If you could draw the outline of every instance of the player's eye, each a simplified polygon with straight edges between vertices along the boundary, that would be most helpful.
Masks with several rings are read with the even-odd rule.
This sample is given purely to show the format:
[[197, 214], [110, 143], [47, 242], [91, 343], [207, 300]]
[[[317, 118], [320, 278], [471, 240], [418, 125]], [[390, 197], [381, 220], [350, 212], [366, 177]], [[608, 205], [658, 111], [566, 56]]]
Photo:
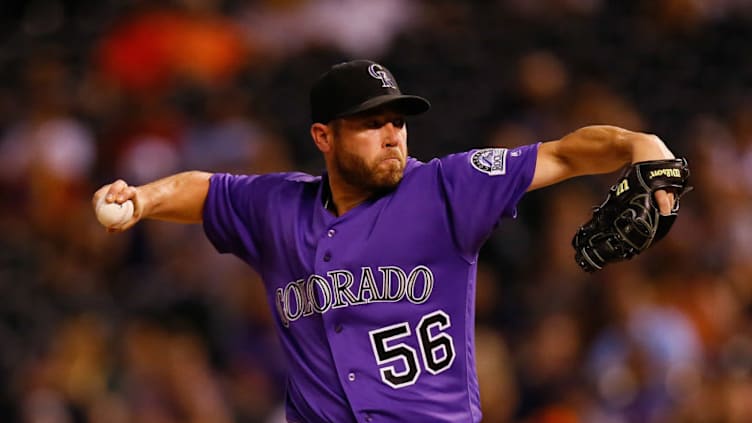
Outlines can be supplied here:
[[377, 129], [384, 125], [383, 124], [380, 120], [375, 119], [371, 119], [366, 122], [366, 127], [369, 129]]
[[392, 120], [392, 125], [396, 128], [400, 129], [405, 126], [405, 119], [403, 118], [397, 118]]

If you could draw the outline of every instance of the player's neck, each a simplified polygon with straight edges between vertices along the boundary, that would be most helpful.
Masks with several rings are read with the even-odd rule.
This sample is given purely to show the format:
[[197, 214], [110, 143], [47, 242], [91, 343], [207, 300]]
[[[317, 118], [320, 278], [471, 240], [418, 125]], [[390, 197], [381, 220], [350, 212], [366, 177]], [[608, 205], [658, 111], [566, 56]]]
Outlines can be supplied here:
[[368, 199], [373, 196], [373, 192], [365, 190], [361, 187], [357, 187], [347, 183], [335, 175], [328, 174], [328, 193], [325, 189], [324, 202], [325, 207], [336, 215], [341, 216], [359, 205]]

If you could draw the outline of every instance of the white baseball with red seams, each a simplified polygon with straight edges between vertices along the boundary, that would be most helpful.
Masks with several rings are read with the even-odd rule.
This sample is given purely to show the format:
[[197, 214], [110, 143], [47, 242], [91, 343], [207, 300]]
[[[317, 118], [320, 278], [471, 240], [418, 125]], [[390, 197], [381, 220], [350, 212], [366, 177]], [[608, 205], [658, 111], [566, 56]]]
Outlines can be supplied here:
[[132, 201], [128, 200], [121, 204], [117, 203], [108, 203], [104, 201], [104, 197], [102, 197], [97, 204], [96, 211], [97, 218], [102, 225], [109, 228], [113, 227], [117, 227], [129, 221], [133, 217], [134, 209], [134, 205]]

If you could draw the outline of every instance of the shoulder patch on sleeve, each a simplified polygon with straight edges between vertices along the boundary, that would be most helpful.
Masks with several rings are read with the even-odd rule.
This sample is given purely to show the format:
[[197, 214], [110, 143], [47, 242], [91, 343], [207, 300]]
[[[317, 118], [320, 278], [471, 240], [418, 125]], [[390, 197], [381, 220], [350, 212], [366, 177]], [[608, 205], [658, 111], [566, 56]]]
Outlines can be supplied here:
[[470, 157], [471, 165], [477, 170], [492, 176], [504, 175], [506, 171], [506, 158], [508, 150], [505, 148], [488, 148], [475, 151]]

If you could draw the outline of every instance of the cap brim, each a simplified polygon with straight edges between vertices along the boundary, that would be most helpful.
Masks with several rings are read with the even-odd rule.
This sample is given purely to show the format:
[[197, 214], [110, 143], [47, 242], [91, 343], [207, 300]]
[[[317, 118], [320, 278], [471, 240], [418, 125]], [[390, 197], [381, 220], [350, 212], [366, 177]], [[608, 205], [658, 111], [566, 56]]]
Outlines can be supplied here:
[[430, 109], [430, 102], [426, 99], [420, 96], [396, 94], [389, 94], [372, 98], [351, 109], [336, 115], [335, 118], [351, 116], [362, 113], [382, 107], [386, 107], [406, 115], [416, 115], [424, 113]]

